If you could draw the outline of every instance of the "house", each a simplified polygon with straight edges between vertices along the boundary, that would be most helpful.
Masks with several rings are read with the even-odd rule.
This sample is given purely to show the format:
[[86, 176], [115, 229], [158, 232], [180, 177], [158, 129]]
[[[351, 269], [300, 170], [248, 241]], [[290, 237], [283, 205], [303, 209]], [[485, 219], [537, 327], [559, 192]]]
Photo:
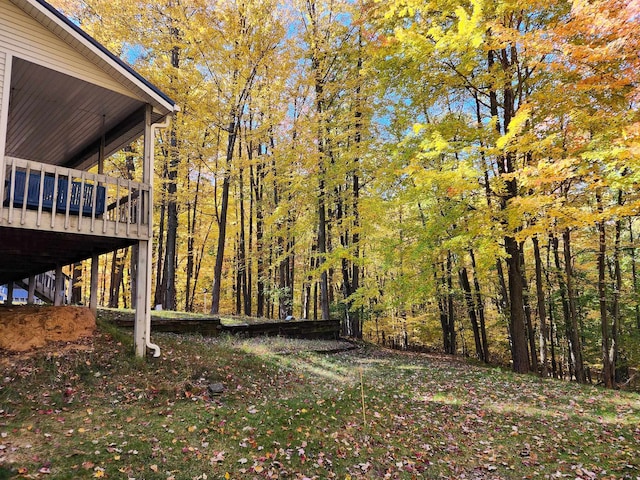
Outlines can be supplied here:
[[[36, 304], [40, 305], [48, 303], [54, 303], [56, 300], [56, 292], [55, 271], [49, 271], [27, 278], [11, 282], [6, 285], [0, 285], [0, 303], [13, 305], [20, 304]], [[71, 288], [72, 286], [71, 278], [67, 275], [63, 275], [63, 294], [61, 299], [57, 299], [59, 304], [70, 304], [72, 296]]]
[[[171, 99], [43, 0], [0, 0], [0, 285], [27, 278], [31, 281], [40, 273], [55, 270], [58, 292], [65, 292], [62, 266], [92, 258], [90, 306], [95, 311], [97, 300], [98, 255], [120, 248], [138, 244], [138, 256], [135, 293], [136, 309], [134, 334], [136, 355], [143, 356], [150, 347], [158, 357], [160, 348], [150, 342], [151, 267], [153, 188], [153, 148], [156, 129], [167, 127], [177, 107]], [[141, 182], [103, 174], [104, 160], [142, 137], [144, 146]]]
[[[12, 305], [23, 304], [27, 304], [28, 298], [28, 291], [22, 288], [16, 287], [10, 288], [6, 285], [0, 287], [0, 303], [6, 303], [10, 302]], [[35, 304], [42, 304], [43, 302], [38, 298], [36, 298], [31, 300]]]

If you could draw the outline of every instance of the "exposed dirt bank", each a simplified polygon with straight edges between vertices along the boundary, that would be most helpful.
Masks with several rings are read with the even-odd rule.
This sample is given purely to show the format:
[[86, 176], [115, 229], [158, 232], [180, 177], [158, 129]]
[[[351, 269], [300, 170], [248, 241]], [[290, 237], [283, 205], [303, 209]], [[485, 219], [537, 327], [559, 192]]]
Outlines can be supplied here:
[[96, 327], [95, 317], [87, 307], [72, 307], [64, 306], [60, 307], [46, 306], [14, 306], [8, 307], [0, 306], [0, 348], [12, 352], [22, 352], [42, 347], [51, 342], [69, 341], [73, 342], [83, 337], [92, 335]]

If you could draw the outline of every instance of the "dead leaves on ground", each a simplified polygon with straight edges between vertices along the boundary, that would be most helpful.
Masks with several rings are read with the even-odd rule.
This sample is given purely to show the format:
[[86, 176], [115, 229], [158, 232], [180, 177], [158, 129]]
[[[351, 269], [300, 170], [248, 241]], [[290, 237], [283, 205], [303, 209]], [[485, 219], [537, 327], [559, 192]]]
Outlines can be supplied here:
[[[134, 363], [118, 343], [105, 336], [88, 351], [49, 357], [32, 358], [4, 369], [0, 413], [0, 464], [18, 477], [187, 479], [238, 478], [344, 479], [413, 478], [639, 478], [640, 474], [640, 398], [636, 395], [505, 373], [495, 369], [472, 367], [457, 360], [368, 349], [321, 355], [305, 351], [302, 344], [287, 344], [287, 356], [279, 355], [283, 343], [245, 342], [162, 335], [164, 357], [160, 362]], [[213, 381], [225, 384], [223, 395], [210, 397], [206, 386]]]

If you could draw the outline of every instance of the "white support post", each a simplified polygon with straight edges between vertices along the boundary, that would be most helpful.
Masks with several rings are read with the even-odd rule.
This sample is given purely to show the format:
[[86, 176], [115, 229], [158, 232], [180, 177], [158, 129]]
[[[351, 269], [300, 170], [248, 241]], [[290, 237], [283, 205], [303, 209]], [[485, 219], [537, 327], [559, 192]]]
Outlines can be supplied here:
[[35, 297], [36, 279], [33, 275], [29, 277], [28, 282], [28, 289], [27, 304], [32, 306], [35, 302]]
[[[137, 283], [135, 288], [136, 300], [134, 332], [135, 355], [143, 358], [146, 354], [147, 344], [150, 338], [150, 331], [151, 285], [152, 239], [138, 242]], [[151, 117], [152, 107], [148, 104], [145, 113], [145, 125], [143, 155], [143, 171], [142, 182], [148, 185], [152, 185], [153, 177], [153, 160], [154, 134]], [[151, 230], [152, 199], [150, 194], [148, 209], [149, 209], [149, 226]], [[159, 356], [159, 348], [155, 352]]]
[[99, 257], [97, 254], [93, 254], [91, 262], [91, 270], [90, 287], [89, 304], [90, 310], [95, 316], [97, 313], [97, 299], [98, 287]]
[[55, 271], [55, 291], [54, 306], [61, 306], [63, 302], [65, 293], [64, 284], [64, 277], [62, 271], [62, 266], [57, 264]]
[[150, 285], [151, 281], [148, 266], [151, 241], [139, 241], [138, 246], [137, 279], [136, 292], [136, 302], [134, 332], [134, 337], [135, 355], [143, 358], [146, 354], [146, 340], [150, 332], [146, 332], [150, 325]]

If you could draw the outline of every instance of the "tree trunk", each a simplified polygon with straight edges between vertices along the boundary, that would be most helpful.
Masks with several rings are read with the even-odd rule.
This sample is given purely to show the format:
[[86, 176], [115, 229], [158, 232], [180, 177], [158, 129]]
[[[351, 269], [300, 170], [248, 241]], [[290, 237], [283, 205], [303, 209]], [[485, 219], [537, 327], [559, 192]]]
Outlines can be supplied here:
[[131, 308], [133, 309], [137, 308], [137, 284], [138, 274], [137, 270], [139, 250], [137, 243], [131, 246], [130, 264], [129, 271], [130, 288], [131, 296]]
[[440, 284], [440, 291], [438, 295], [438, 303], [442, 330], [443, 346], [445, 353], [452, 354], [456, 354], [456, 336], [454, 320], [453, 290], [451, 273], [452, 267], [452, 260], [451, 253], [447, 252], [447, 261], [441, 263], [441, 271], [442, 275], [439, 280], [436, 273], [436, 283]]
[[236, 110], [232, 109], [230, 116], [232, 119], [228, 127], [228, 140], [226, 152], [226, 165], [223, 179], [223, 183], [221, 205], [218, 223], [218, 231], [219, 233], [216, 252], [216, 257], [214, 269], [214, 277], [212, 289], [212, 302], [210, 314], [219, 314], [221, 288], [222, 274], [225, 247], [230, 183], [230, 170], [233, 157], [238, 127], [236, 116]]
[[482, 296], [476, 268], [475, 256], [473, 250], [469, 251], [472, 264], [472, 268], [474, 269], [473, 279], [474, 283], [474, 297], [480, 323], [480, 331], [482, 346], [482, 359], [485, 363], [489, 363], [490, 357], [486, 329], [484, 302]]
[[530, 371], [530, 367], [525, 328], [523, 292], [523, 284], [522, 275], [520, 269], [521, 261], [520, 257], [521, 253], [518, 243], [514, 237], [507, 236], [504, 240], [506, 249], [509, 256], [507, 259], [509, 284], [510, 324], [510, 330], [512, 350], [513, 370], [519, 373], [526, 373]]
[[[609, 354], [610, 346], [610, 335], [608, 321], [607, 301], [605, 273], [606, 273], [606, 233], [604, 221], [598, 221], [599, 240], [598, 261], [598, 289], [600, 310], [601, 322], [601, 341], [603, 368], [602, 376], [605, 387], [613, 388], [614, 374]], [[598, 210], [601, 211], [601, 199], [599, 194], [596, 194], [598, 205]]]
[[569, 319], [568, 330], [574, 367], [574, 372], [576, 379], [579, 383], [586, 383], [586, 375], [583, 364], [581, 343], [579, 330], [578, 326], [577, 311], [575, 303], [575, 293], [573, 285], [574, 278], [573, 274], [571, 256], [571, 246], [570, 231], [568, 227], [563, 232], [564, 257], [566, 278], [567, 300], [569, 312]]
[[317, 209], [318, 217], [317, 234], [318, 267], [320, 271], [320, 307], [323, 320], [328, 320], [330, 316], [329, 307], [329, 295], [328, 274], [323, 265], [326, 261], [327, 249], [327, 217], [326, 212], [327, 206], [326, 169], [326, 153], [325, 123], [324, 119], [325, 111], [325, 97], [324, 86], [327, 72], [321, 70], [325, 53], [319, 49], [321, 34], [318, 23], [319, 15], [316, 11], [316, 4], [312, 1], [307, 1], [307, 10], [312, 30], [311, 34], [315, 44], [311, 56], [311, 68], [313, 72], [314, 79], [316, 126], [316, 146], [318, 157], [318, 177], [317, 194], [318, 198]]
[[[626, 376], [623, 371], [620, 365], [619, 350], [620, 338], [619, 340], [621, 319], [620, 306], [620, 294], [622, 287], [622, 277], [620, 261], [620, 253], [621, 231], [622, 229], [621, 222], [618, 218], [615, 223], [615, 236], [613, 257], [614, 267], [614, 289], [612, 301], [612, 323], [610, 357], [610, 362], [614, 372], [614, 380], [618, 383], [622, 382]], [[619, 191], [618, 203], [622, 206], [622, 193]]]
[[[189, 312], [193, 311], [194, 307], [193, 303], [195, 298], [195, 281], [194, 277], [195, 259], [195, 239], [197, 220], [197, 212], [201, 177], [202, 163], [200, 163], [198, 167], [195, 190], [193, 200], [188, 202], [187, 207], [187, 224], [188, 228], [187, 243], [187, 257], [186, 274], [185, 297], [185, 310]], [[190, 185], [190, 179], [188, 176], [187, 180]]]
[[119, 289], [123, 281], [124, 265], [124, 256], [119, 255], [119, 250], [114, 250], [112, 256], [111, 271], [109, 295], [109, 302], [108, 304], [109, 308], [118, 308], [120, 301]]
[[245, 226], [246, 218], [244, 204], [244, 173], [241, 166], [238, 173], [239, 175], [239, 196], [238, 200], [239, 204], [239, 227], [238, 250], [238, 271], [239, 279], [238, 292], [245, 315], [251, 316], [250, 302], [248, 296], [247, 269], [246, 254], [246, 241]]
[[[167, 173], [167, 227], [166, 246], [164, 264], [164, 273], [162, 287], [164, 291], [164, 297], [163, 308], [169, 310], [176, 310], [177, 306], [176, 293], [177, 244], [178, 228], [178, 216], [177, 181], [180, 158], [176, 128], [175, 120], [170, 127], [170, 136], [169, 165]], [[180, 69], [180, 47], [176, 45], [171, 50], [171, 60], [172, 68]], [[173, 24], [169, 30], [175, 42], [179, 41], [180, 31]]]
[[[510, 316], [509, 321], [513, 366], [514, 372], [523, 373], [530, 371], [530, 365], [528, 351], [524, 313], [524, 287], [521, 269], [522, 259], [522, 252], [517, 241], [514, 236], [507, 234], [504, 238], [504, 244], [507, 255], [506, 263], [508, 268], [509, 292], [509, 308]], [[501, 86], [502, 100], [502, 128], [498, 120], [495, 128], [499, 134], [507, 133], [510, 122], [515, 113], [515, 98], [512, 85], [508, 80]], [[487, 57], [487, 63], [488, 71], [492, 72], [497, 59], [502, 70], [508, 75], [512, 66], [507, 49], [497, 51], [489, 50]], [[500, 210], [504, 212], [507, 208], [510, 201], [518, 196], [518, 187], [516, 178], [511, 176], [504, 180], [506, 191], [500, 196]], [[514, 162], [514, 153], [508, 152], [496, 157], [496, 165], [500, 175], [511, 175], [517, 172]], [[497, 89], [492, 88], [489, 92], [490, 109], [492, 117], [499, 118], [499, 106]]]
[[[537, 354], [535, 342], [535, 331], [533, 326], [530, 303], [529, 300], [529, 288], [526, 273], [526, 267], [524, 261], [524, 255], [521, 255], [522, 263], [521, 268], [523, 284], [524, 297], [524, 305], [527, 333], [527, 338], [529, 343], [530, 359], [531, 370], [537, 373], [539, 371]], [[520, 248], [521, 252], [523, 251], [523, 247], [521, 243]]]
[[180, 160], [177, 148], [177, 136], [174, 128], [172, 128], [170, 134], [171, 147], [168, 175], [167, 195], [168, 199], [167, 208], [167, 225], [166, 246], [164, 264], [163, 288], [165, 292], [165, 296], [163, 304], [163, 308], [167, 310], [175, 310], [177, 306], [176, 299], [176, 282], [177, 248], [178, 214], [177, 187], [177, 177]]
[[636, 258], [636, 249], [634, 240], [633, 223], [633, 218], [629, 218], [629, 230], [630, 248], [630, 252], [632, 271], [633, 300], [635, 313], [636, 327], [640, 333], [640, 292], [638, 286], [638, 282]]
[[538, 237], [534, 235], [532, 238], [534, 252], [536, 287], [536, 292], [538, 316], [540, 324], [540, 351], [541, 377], [548, 377], [547, 347], [547, 343], [549, 339], [546, 314], [546, 301], [542, 276], [542, 262], [540, 252]]
[[[264, 232], [263, 207], [263, 187], [265, 174], [263, 165], [261, 160], [256, 163], [256, 171], [253, 188], [256, 206], [255, 208], [256, 222], [256, 244], [257, 266], [256, 301], [256, 314], [259, 318], [264, 316], [264, 308], [265, 300], [264, 291], [265, 287], [264, 282], [265, 275], [264, 246], [263, 242]], [[262, 156], [259, 149], [258, 155]]]
[[[163, 181], [161, 188], [162, 193], [161, 198], [159, 218], [158, 235], [157, 259], [156, 270], [156, 281], [154, 299], [154, 305], [163, 305], [164, 303], [165, 293], [162, 287], [164, 276], [163, 266], [164, 254], [165, 222], [167, 198], [166, 186]], [[168, 169], [167, 156], [165, 156], [163, 175], [166, 179]]]
[[[330, 317], [329, 310], [328, 274], [326, 269], [322, 267], [326, 260], [327, 249], [326, 228], [325, 186], [324, 179], [321, 179], [318, 187], [319, 191], [318, 208], [318, 232], [317, 236], [318, 250], [318, 264], [321, 269], [320, 284], [320, 301], [322, 320], [329, 320]], [[323, 171], [322, 176], [325, 176]]]
[[559, 371], [557, 362], [556, 357], [556, 353], [555, 346], [556, 344], [554, 332], [557, 332], [557, 328], [554, 323], [554, 310], [552, 301], [550, 298], [548, 307], [549, 323], [549, 329], [550, 343], [549, 341], [551, 359], [552, 375], [553, 378], [561, 378]]
[[472, 328], [474, 339], [477, 359], [484, 360], [484, 353], [480, 333], [480, 331], [476, 308], [474, 301], [474, 297], [472, 293], [467, 271], [466, 267], [463, 267], [459, 272], [459, 277], [460, 285], [463, 291], [467, 308], [469, 318]]
[[80, 304], [83, 302], [82, 295], [82, 269], [83, 265], [81, 261], [72, 265], [72, 279], [71, 304]]
[[107, 274], [108, 262], [107, 255], [103, 255], [102, 274], [102, 279], [100, 292], [99, 305], [105, 305], [106, 287], [106, 281], [108, 276]]
[[447, 283], [447, 303], [448, 325], [448, 331], [450, 347], [450, 351], [448, 353], [455, 355], [457, 350], [457, 344], [455, 324], [454, 297], [452, 274], [453, 264], [452, 254], [448, 250], [447, 255], [446, 279]]

